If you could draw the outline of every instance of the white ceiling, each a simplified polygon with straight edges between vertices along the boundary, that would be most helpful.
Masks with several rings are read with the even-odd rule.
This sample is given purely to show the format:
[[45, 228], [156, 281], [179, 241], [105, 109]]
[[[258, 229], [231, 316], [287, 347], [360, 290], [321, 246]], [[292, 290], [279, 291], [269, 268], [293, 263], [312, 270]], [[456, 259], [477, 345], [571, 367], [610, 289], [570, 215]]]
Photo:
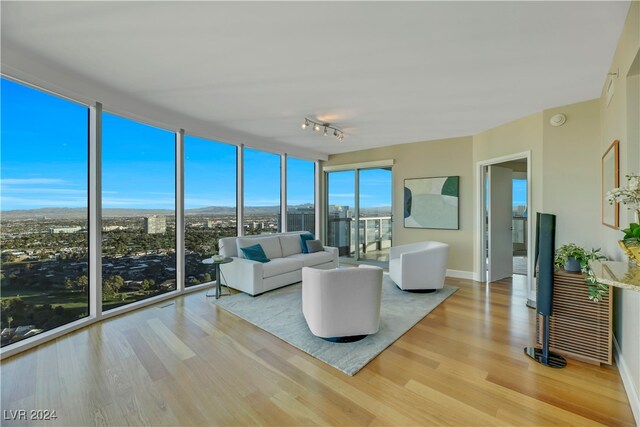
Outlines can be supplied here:
[[[547, 108], [599, 97], [629, 6], [629, 2], [149, 2], [1, 2], [2, 13], [2, 72], [86, 102], [102, 101], [107, 109], [172, 128], [184, 127], [192, 133], [234, 143], [316, 156], [401, 143], [470, 135]], [[300, 128], [304, 116], [343, 128], [347, 136], [343, 142]]]

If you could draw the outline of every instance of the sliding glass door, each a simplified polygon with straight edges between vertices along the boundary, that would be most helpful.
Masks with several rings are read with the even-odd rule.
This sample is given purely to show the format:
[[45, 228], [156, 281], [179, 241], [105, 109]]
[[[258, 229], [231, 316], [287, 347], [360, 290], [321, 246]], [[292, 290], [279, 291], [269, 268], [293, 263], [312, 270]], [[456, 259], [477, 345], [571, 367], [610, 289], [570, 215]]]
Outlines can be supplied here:
[[392, 173], [390, 168], [359, 169], [358, 196], [359, 251], [358, 258], [364, 260], [370, 260], [388, 262], [389, 250], [391, 245], [392, 225]]
[[391, 167], [381, 168], [359, 169], [327, 172], [327, 215], [326, 219], [327, 245], [338, 247], [340, 257], [345, 258], [378, 262], [388, 262], [388, 253], [392, 238], [392, 172]]

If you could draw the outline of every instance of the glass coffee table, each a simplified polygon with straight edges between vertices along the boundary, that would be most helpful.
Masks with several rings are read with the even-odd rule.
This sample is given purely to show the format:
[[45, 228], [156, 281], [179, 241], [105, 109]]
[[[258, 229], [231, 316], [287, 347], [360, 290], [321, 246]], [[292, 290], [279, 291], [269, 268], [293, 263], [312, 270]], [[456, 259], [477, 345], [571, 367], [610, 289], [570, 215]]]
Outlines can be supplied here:
[[[202, 260], [202, 264], [212, 265], [214, 266], [215, 272], [216, 287], [215, 298], [218, 299], [222, 296], [221, 291], [221, 272], [220, 267], [222, 264], [226, 264], [232, 262], [234, 258], [227, 257], [219, 259], [209, 258]], [[214, 296], [207, 293], [206, 296]]]

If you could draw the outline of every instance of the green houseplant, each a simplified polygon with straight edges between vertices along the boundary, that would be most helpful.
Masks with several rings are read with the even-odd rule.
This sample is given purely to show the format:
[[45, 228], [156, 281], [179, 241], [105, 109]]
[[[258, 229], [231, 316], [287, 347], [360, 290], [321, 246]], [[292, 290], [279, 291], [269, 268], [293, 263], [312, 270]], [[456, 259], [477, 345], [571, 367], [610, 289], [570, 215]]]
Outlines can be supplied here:
[[[607, 259], [600, 253], [600, 249], [593, 249], [588, 251], [574, 243], [562, 245], [555, 251], [554, 263], [556, 267], [563, 268], [568, 271], [580, 271], [586, 276], [585, 281], [589, 288], [589, 299], [595, 302], [599, 302], [606, 294], [608, 287], [598, 282], [592, 270], [589, 265], [591, 261]], [[571, 264], [575, 264], [580, 268], [571, 268]], [[569, 268], [566, 267], [569, 263]]]
[[631, 223], [628, 228], [621, 230], [624, 234], [623, 240], [619, 241], [619, 244], [622, 249], [627, 255], [631, 261], [638, 262], [640, 261], [640, 225], [637, 223]]

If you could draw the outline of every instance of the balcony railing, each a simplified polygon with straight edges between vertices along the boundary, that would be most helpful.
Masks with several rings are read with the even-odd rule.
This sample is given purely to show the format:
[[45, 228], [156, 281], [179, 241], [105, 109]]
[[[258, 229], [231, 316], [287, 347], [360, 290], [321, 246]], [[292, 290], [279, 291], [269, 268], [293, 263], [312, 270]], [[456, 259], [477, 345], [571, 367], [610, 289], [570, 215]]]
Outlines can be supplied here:
[[[366, 254], [368, 252], [387, 252], [391, 244], [392, 233], [391, 228], [391, 216], [382, 216], [378, 217], [364, 217], [359, 219], [359, 233], [360, 255]], [[340, 256], [352, 256], [355, 252], [355, 235], [354, 218], [342, 218], [330, 217], [328, 221], [327, 240], [327, 245], [338, 247]]]

